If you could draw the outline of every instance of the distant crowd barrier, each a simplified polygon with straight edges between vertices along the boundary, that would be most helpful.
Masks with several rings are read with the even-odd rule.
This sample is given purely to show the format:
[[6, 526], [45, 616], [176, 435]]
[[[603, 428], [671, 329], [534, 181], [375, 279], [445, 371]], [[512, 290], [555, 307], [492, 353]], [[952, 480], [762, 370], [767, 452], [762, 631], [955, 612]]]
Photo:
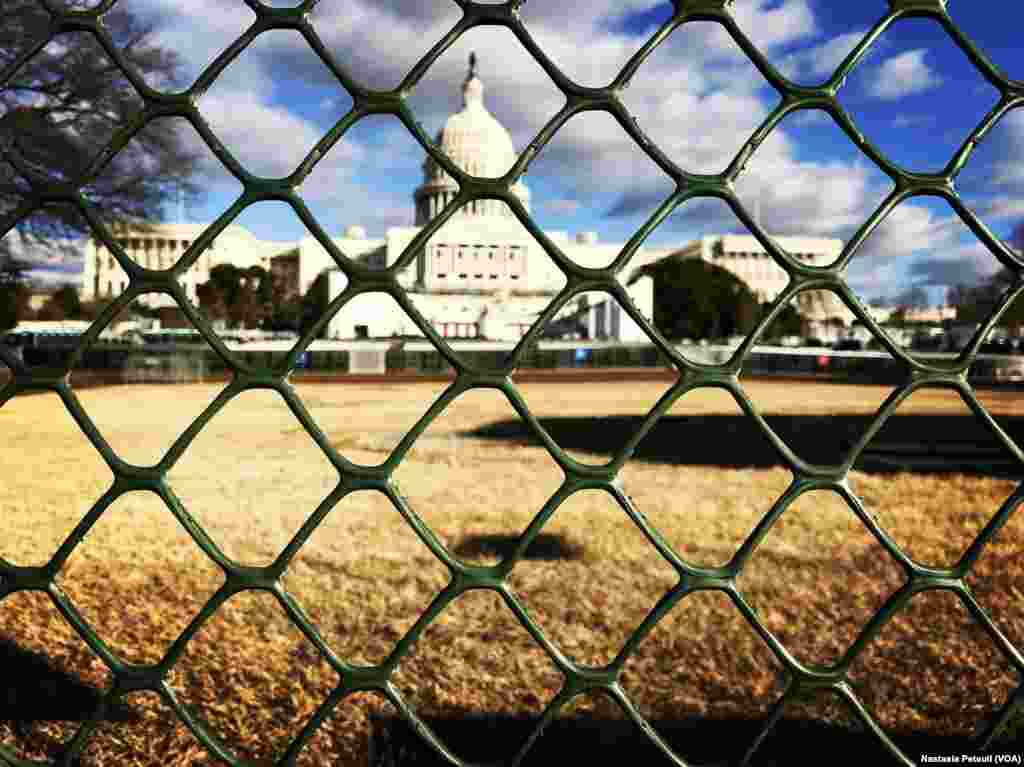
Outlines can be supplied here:
[[[227, 377], [230, 372], [220, 357], [207, 344], [173, 343], [134, 345], [102, 342], [88, 349], [78, 369], [93, 375], [97, 382], [153, 383], [215, 380]], [[294, 375], [386, 375], [390, 373], [434, 376], [450, 373], [450, 365], [428, 341], [376, 340], [314, 341], [298, 361]], [[897, 385], [906, 379], [905, 367], [885, 351], [842, 351], [817, 347], [803, 348], [757, 345], [748, 354], [743, 369], [745, 375], [812, 378]], [[652, 344], [629, 344], [601, 341], [541, 341], [522, 355], [519, 370], [602, 369], [670, 369], [672, 363]], [[1024, 356], [980, 354], [969, 372], [971, 380], [980, 383], [1024, 382]], [[465, 361], [481, 369], [499, 369], [514, 344], [473, 340], [455, 341], [450, 345]], [[227, 344], [243, 363], [270, 367], [291, 349], [290, 342], [276, 341]], [[29, 365], [49, 367], [61, 364], [70, 354], [74, 344], [46, 344], [12, 349]], [[698, 364], [721, 365], [734, 356], [737, 346], [686, 344], [675, 347], [688, 359]], [[914, 353], [923, 360], [953, 362], [958, 356], [952, 353]]]

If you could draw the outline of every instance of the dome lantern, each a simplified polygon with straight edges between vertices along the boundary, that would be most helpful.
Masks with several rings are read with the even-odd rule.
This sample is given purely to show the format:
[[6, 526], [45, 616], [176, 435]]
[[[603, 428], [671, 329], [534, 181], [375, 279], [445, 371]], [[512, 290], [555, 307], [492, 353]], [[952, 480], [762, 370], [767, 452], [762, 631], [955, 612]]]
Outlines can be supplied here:
[[469, 59], [469, 70], [463, 86], [463, 104], [465, 109], [478, 108], [483, 108], [483, 95], [484, 87], [482, 81], [476, 76], [476, 67], [477, 61], [475, 53], [471, 53]]

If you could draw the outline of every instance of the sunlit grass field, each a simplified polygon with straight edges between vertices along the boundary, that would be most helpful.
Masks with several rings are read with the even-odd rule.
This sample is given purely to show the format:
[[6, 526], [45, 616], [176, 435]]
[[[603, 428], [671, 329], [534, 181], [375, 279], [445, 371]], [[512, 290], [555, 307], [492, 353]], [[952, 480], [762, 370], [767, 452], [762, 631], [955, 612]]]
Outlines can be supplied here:
[[[245, 565], [270, 565], [342, 477], [276, 392], [261, 391], [242, 393], [205, 427], [166, 476], [170, 490], [228, 558]], [[342, 497], [292, 561], [282, 583], [339, 658], [355, 665], [382, 664], [451, 577], [383, 493], [361, 491]], [[230, 599], [196, 633], [168, 678], [169, 690], [240, 758], [269, 761], [280, 755], [340, 680], [269, 593], [246, 592]], [[738, 587], [767, 629], [801, 662], [824, 665], [838, 661], [873, 614], [907, 577], [837, 493], [815, 490], [800, 497], [779, 519], [738, 579]], [[113, 503], [70, 556], [56, 582], [116, 656], [133, 663], [156, 663], [224, 581], [223, 571], [198, 547], [159, 496], [131, 491]], [[699, 566], [725, 565], [793, 478], [788, 468], [743, 461], [756, 432], [738, 429], [740, 411], [727, 393], [708, 389], [686, 394], [669, 411], [680, 431], [664, 431], [657, 451], [639, 449], [620, 474], [623, 488], [638, 511], [683, 560]], [[513, 593], [559, 652], [584, 665], [608, 664], [678, 576], [609, 494], [591, 489], [569, 497], [543, 529], [566, 545], [566, 558], [520, 560], [507, 581]], [[448, 550], [474, 564], [499, 562], [486, 541], [520, 534], [564, 480], [563, 472], [543, 447], [521, 439], [495, 439], [479, 430], [518, 416], [500, 392], [476, 390], [459, 397], [427, 430], [394, 474], [400, 494]], [[916, 596], [854, 662], [850, 680], [870, 712], [890, 732], [970, 733], [992, 715], [1021, 681], [993, 642], [949, 591]], [[645, 716], [658, 720], [764, 716], [783, 691], [778, 660], [723, 593], [689, 594], [642, 640], [625, 662], [622, 688]], [[476, 590], [457, 598], [423, 634], [392, 676], [399, 694], [422, 715], [539, 714], [559, 690], [563, 675], [496, 593]], [[17, 565], [44, 565], [114, 478], [55, 394], [15, 397], [0, 410], [0, 556]], [[889, 536], [920, 564], [950, 567], [1019, 484], [1011, 479], [970, 474], [872, 473], [854, 470], [848, 483]], [[297, 395], [339, 454], [360, 465], [379, 465], [446, 384], [298, 384]], [[152, 466], [221, 389], [222, 385], [135, 386], [83, 389], [76, 396], [117, 455], [132, 464]], [[129, 696], [134, 721], [103, 723], [84, 748], [83, 764], [187, 765], [216, 762], [156, 694]], [[107, 667], [74, 633], [45, 594], [24, 591], [0, 600], [0, 636], [49, 656], [55, 665], [102, 689], [112, 682]], [[534, 415], [602, 430], [602, 416], [644, 416], [667, 388], [665, 382], [523, 383], [519, 387]], [[982, 556], [968, 582], [1007, 639], [1024, 651], [1024, 523], [1017, 512]], [[872, 414], [890, 391], [882, 387], [747, 381], [743, 385], [761, 413], [811, 417]], [[369, 692], [342, 701], [299, 755], [301, 764], [366, 764], [371, 713], [387, 713], [392, 705]], [[52, 758], [81, 724], [36, 721], [26, 730], [0, 723], [0, 742], [24, 758]], [[954, 392], [927, 389], [910, 397], [896, 415], [934, 416], [945, 427], [969, 413]], [[997, 422], [1018, 415], [1024, 396], [1006, 391], [978, 393]], [[849, 719], [833, 701], [816, 697], [789, 710], [793, 717]], [[562, 714], [622, 715], [611, 703], [597, 698], [574, 700]], [[731, 440], [736, 458], [718, 466], [699, 447]], [[611, 456], [584, 451], [577, 440], [571, 454], [583, 462], [602, 463]]]

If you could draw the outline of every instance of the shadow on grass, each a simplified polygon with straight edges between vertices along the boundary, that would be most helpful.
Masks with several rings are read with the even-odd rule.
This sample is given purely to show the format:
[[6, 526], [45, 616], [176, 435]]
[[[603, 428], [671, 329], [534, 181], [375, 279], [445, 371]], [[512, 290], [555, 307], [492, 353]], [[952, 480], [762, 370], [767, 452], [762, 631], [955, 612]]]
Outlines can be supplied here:
[[[0, 720], [14, 723], [16, 729], [23, 731], [36, 721], [83, 721], [90, 718], [100, 701], [101, 692], [73, 675], [57, 669], [46, 656], [22, 648], [8, 638], [0, 637], [0, 667], [3, 681], [0, 687]], [[135, 721], [136, 715], [130, 707], [121, 704], [106, 711], [106, 719], [112, 721]]]
[[[906, 471], [934, 473], [963, 473], [1024, 479], [1024, 471], [978, 419], [971, 416], [924, 415], [896, 416], [890, 418], [860, 456], [855, 466], [857, 470], [879, 473]], [[633, 458], [653, 463], [766, 468], [783, 465], [778, 455], [751, 418], [739, 415], [696, 415], [692, 416], [666, 416], [659, 420], [636, 448]], [[816, 464], [838, 465], [869, 426], [873, 417], [854, 415], [767, 415], [765, 421], [799, 457]], [[599, 454], [613, 454], [640, 428], [643, 418], [639, 416], [538, 418], [541, 425], [563, 448]], [[536, 444], [521, 420], [501, 420], [472, 431], [467, 436], [525, 444]], [[999, 424], [1018, 445], [1024, 444], [1024, 417], [1001, 418]]]
[[[518, 536], [494, 534], [465, 537], [455, 548], [454, 552], [457, 556], [468, 558], [484, 556], [493, 556], [503, 560], [514, 552], [518, 543]], [[583, 550], [581, 546], [568, 540], [563, 536], [541, 532], [528, 546], [521, 558], [529, 560], [554, 561], [578, 559], [582, 556]]]
[[[572, 764], [609, 764], [666, 765], [670, 762], [631, 721], [590, 718], [565, 718], [552, 721], [521, 763], [524, 767], [569, 763], [564, 756], [572, 753]], [[819, 722], [783, 719], [778, 723], [760, 747], [751, 763], [752, 767], [770, 767], [786, 765], [818, 765], [832, 763], [878, 765], [898, 764], [873, 735]], [[658, 733], [673, 750], [691, 764], [737, 765], [764, 725], [762, 720], [692, 718], [678, 721], [651, 721]], [[499, 757], [509, 763], [536, 727], [537, 717], [467, 716], [455, 718], [423, 718], [426, 723], [448, 748], [461, 758], [474, 763], [492, 763]], [[392, 717], [374, 719], [371, 767], [440, 767], [451, 763], [436, 754], [403, 719]], [[922, 754], [968, 754], [976, 747], [968, 737], [894, 736], [891, 740], [918, 764]]]

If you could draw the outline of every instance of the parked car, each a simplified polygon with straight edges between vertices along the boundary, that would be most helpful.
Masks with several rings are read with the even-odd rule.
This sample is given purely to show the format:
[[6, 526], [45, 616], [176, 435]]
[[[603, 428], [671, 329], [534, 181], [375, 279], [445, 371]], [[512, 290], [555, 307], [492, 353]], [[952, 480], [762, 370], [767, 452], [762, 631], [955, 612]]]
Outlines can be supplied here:
[[825, 342], [818, 338], [811, 337], [803, 340], [803, 346], [809, 348], [821, 348], [826, 346]]

